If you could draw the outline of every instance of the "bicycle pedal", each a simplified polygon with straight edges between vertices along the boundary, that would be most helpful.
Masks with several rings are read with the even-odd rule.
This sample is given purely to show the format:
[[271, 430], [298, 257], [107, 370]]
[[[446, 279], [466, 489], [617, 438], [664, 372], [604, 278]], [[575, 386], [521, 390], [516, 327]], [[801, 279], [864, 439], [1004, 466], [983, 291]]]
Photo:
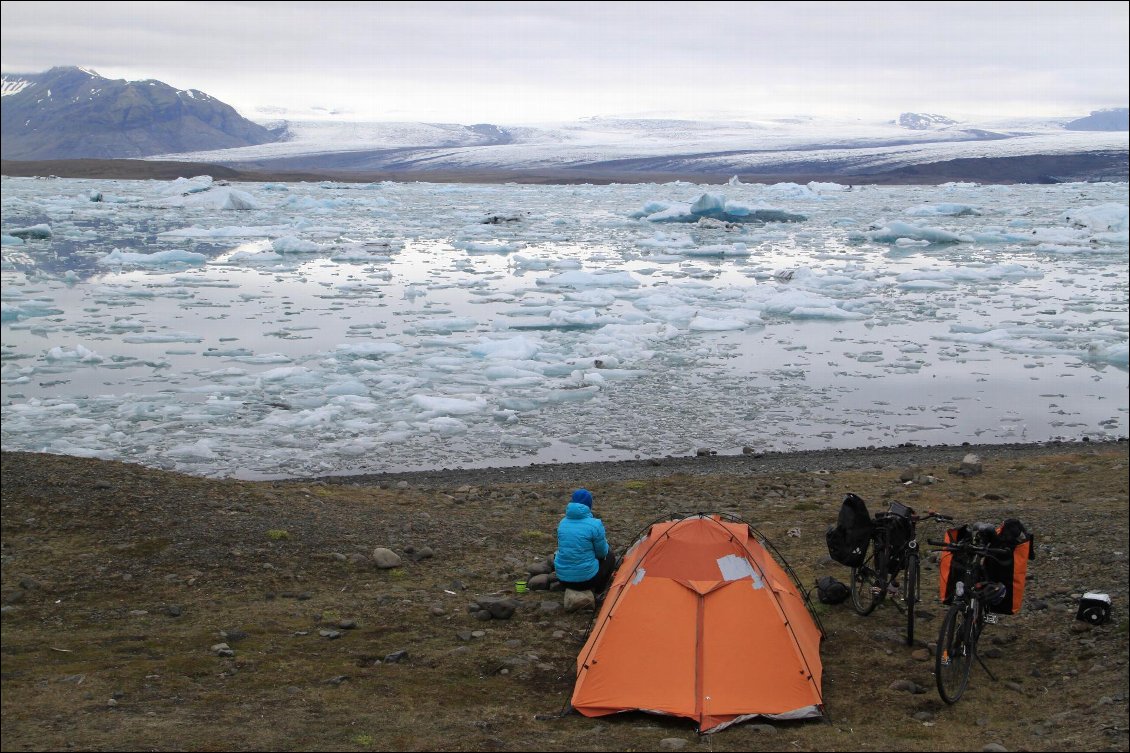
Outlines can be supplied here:
[[987, 624], [998, 624], [998, 616], [995, 614], [987, 613], [983, 615], [984, 622]]

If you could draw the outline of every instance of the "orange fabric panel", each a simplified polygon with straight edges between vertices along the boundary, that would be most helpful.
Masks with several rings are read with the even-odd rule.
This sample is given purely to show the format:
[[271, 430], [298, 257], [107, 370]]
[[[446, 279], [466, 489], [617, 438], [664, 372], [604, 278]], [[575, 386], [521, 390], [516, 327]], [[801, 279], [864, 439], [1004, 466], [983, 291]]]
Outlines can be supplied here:
[[703, 712], [711, 716], [740, 715], [749, 713], [780, 714], [820, 704], [819, 676], [813, 677], [801, 653], [802, 649], [785, 624], [785, 617], [770, 588], [754, 589], [750, 580], [732, 582], [705, 597], [705, 621], [703, 627]]
[[670, 579], [646, 578], [638, 584], [629, 587], [610, 611], [608, 620], [597, 624], [578, 660], [578, 677], [571, 702], [575, 709], [586, 716], [597, 716], [632, 709], [644, 709], [686, 716], [695, 714], [695, 650], [697, 626], [696, 604], [699, 596]]
[[744, 554], [747, 537], [744, 530], [739, 534], [726, 525], [715, 522], [691, 519], [678, 526], [666, 527], [658, 531], [653, 531], [641, 548], [646, 551], [646, 568], [649, 575], [687, 580], [717, 581], [721, 579], [717, 560], [729, 554]]
[[1013, 564], [1013, 582], [1011, 591], [1012, 597], [1011, 611], [1014, 615], [1021, 611], [1026, 584], [1026, 574], [1031, 552], [1032, 541], [1028, 540], [1018, 545], [1014, 551]]
[[[949, 551], [941, 550], [939, 560], [939, 584], [940, 600], [944, 603], [947, 599], [947, 595], [950, 588], [949, 581], [951, 574], [951, 570], [953, 559], [953, 553]], [[949, 529], [945, 532], [944, 541], [951, 544], [957, 542], [959, 529]]]

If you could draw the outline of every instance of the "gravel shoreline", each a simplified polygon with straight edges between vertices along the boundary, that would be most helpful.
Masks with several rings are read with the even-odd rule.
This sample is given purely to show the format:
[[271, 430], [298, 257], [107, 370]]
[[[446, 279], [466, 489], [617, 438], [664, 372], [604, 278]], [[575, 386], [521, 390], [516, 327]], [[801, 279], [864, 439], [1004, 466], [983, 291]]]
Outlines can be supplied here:
[[388, 473], [347, 474], [289, 479], [294, 481], [386, 487], [404, 482], [417, 488], [443, 488], [463, 485], [555, 483], [590, 484], [598, 482], [658, 478], [679, 474], [748, 476], [761, 474], [918, 466], [958, 466], [967, 453], [977, 454], [982, 460], [1019, 458], [1101, 448], [1127, 441], [1122, 438], [1110, 441], [1051, 442], [1002, 444], [922, 445], [905, 444], [893, 447], [873, 447], [787, 452], [770, 452], [740, 455], [671, 456], [651, 459], [573, 463], [535, 464], [524, 466], [452, 469]]

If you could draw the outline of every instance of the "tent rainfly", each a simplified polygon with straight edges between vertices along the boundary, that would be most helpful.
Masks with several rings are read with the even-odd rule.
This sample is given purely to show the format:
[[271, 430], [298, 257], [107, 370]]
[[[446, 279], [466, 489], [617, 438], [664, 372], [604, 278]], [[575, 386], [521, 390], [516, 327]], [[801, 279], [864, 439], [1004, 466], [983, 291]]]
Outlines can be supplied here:
[[823, 716], [820, 645], [824, 636], [801, 588], [770, 555], [756, 530], [733, 517], [715, 514], [696, 514], [653, 524], [624, 555], [577, 662], [577, 678], [570, 704], [582, 715], [593, 717], [634, 710], [695, 719], [701, 733], [710, 733], [754, 717], [789, 720]]

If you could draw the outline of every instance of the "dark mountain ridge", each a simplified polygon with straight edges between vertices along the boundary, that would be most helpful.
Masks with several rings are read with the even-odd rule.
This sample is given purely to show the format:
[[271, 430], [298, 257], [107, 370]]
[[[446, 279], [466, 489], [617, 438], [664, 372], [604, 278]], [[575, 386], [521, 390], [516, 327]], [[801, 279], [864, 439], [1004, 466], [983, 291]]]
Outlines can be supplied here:
[[133, 81], [107, 79], [92, 71], [75, 67], [58, 67], [41, 74], [4, 76], [2, 106], [2, 135], [0, 151], [5, 159], [29, 160], [133, 158], [159, 154], [254, 145], [275, 141], [277, 134], [242, 117], [234, 108], [198, 90], [179, 90], [157, 80]]

